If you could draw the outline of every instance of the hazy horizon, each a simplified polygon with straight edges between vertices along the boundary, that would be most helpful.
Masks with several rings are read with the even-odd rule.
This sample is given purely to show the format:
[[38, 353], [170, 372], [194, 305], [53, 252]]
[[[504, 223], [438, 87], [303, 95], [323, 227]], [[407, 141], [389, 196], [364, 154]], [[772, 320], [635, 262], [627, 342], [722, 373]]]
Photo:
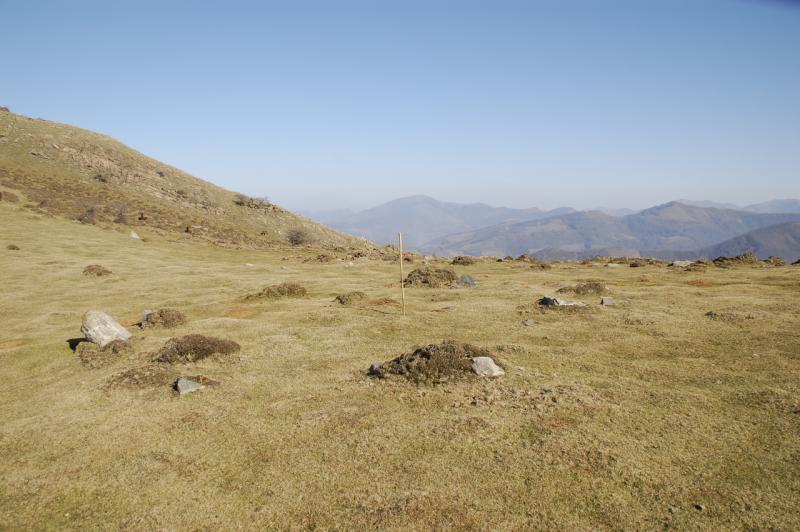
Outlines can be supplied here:
[[16, 3], [4, 10], [5, 26], [0, 43], [8, 51], [0, 85], [0, 103], [13, 111], [107, 133], [150, 156], [223, 186], [303, 211], [368, 208], [399, 197], [422, 194], [444, 201], [513, 207], [642, 208], [682, 198], [744, 205], [799, 195], [800, 141], [800, 8], [793, 2], [742, 0], [643, 2], [624, 0], [599, 4], [579, 2], [364, 2], [236, 3], [199, 7], [189, 2], [120, 4], [38, 2]]

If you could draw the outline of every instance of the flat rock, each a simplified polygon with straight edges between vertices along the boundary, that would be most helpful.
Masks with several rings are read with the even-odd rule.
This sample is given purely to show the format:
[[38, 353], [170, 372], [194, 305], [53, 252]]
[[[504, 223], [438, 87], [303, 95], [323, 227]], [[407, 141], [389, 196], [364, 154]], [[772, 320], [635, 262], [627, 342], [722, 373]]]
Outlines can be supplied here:
[[84, 315], [82, 323], [81, 330], [86, 339], [98, 345], [102, 348], [111, 342], [117, 340], [127, 341], [132, 335], [121, 325], [109, 315], [99, 310], [90, 310]]
[[608, 306], [615, 305], [615, 303], [616, 303], [614, 299], [609, 297], [602, 297], [599, 303], [603, 306]]
[[685, 268], [691, 266], [693, 263], [693, 261], [687, 260], [677, 260], [670, 263], [669, 266], [672, 267]]
[[205, 386], [193, 380], [183, 377], [177, 379], [174, 385], [175, 390], [177, 391], [179, 395], [184, 395], [204, 388]]
[[504, 375], [505, 371], [497, 365], [495, 363], [491, 357], [476, 357], [472, 359], [472, 369], [478, 376], [493, 377], [498, 377]]

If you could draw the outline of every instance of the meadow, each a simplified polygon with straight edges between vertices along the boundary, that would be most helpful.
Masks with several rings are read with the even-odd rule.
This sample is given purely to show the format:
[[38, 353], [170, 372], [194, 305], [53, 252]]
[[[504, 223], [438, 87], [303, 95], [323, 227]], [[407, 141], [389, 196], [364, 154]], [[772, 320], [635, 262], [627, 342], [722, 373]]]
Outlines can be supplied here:
[[[86, 225], [33, 212], [18, 204], [0, 203], [0, 269], [3, 278], [0, 306], [0, 529], [294, 529], [510, 530], [531, 529], [721, 529], [790, 530], [800, 528], [800, 266], [715, 268], [690, 272], [653, 264], [637, 268], [600, 262], [560, 262], [545, 270], [526, 263], [487, 260], [453, 269], [476, 278], [477, 288], [406, 288], [407, 315], [401, 316], [398, 265], [381, 259], [317, 261], [318, 249], [285, 246], [269, 251], [229, 249], [136, 228], [146, 241], [132, 239], [127, 228]], [[412, 383], [401, 378], [375, 379], [366, 375], [369, 365], [448, 338], [490, 349], [507, 374], [494, 380], [471, 377], [443, 383]], [[171, 368], [182, 375], [202, 374], [220, 383], [181, 397], [167, 385], [118, 385], [115, 375], [145, 365], [168, 338], [193, 332], [238, 341], [239, 353]], [[90, 367], [67, 343], [80, 335], [81, 316], [90, 309], [103, 309], [134, 333], [134, 349]], [[588, 308], [541, 310], [536, 299], [586, 279], [604, 283], [616, 305], [601, 307], [597, 295], [572, 295]], [[143, 309], [180, 309], [188, 321], [175, 329], [137, 329]], [[307, 297], [249, 301], [244, 296], [281, 282], [296, 282], [308, 289]], [[346, 307], [333, 299], [350, 290], [368, 294], [365, 303]], [[92, 263], [114, 272], [101, 278], [81, 274]]]

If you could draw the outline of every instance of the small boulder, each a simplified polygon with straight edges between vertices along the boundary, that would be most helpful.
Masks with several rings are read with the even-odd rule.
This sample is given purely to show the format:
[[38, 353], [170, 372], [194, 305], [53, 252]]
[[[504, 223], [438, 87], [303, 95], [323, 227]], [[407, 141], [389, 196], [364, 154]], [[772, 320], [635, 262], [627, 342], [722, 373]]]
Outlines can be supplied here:
[[484, 356], [480, 357], [476, 357], [472, 359], [472, 368], [473, 372], [480, 376], [489, 377], [498, 377], [505, 374], [504, 370], [497, 365], [495, 363], [492, 358]]
[[81, 328], [81, 331], [88, 340], [100, 346], [101, 348], [116, 340], [127, 341], [132, 335], [127, 330], [109, 315], [99, 310], [90, 310], [84, 315]]
[[477, 284], [474, 278], [470, 275], [461, 275], [454, 283], [454, 287], [476, 288]]
[[682, 268], [686, 268], [692, 265], [694, 261], [686, 260], [677, 260], [672, 262], [668, 265], [671, 267]]
[[583, 307], [588, 306], [584, 303], [579, 301], [570, 301], [549, 296], [545, 296], [538, 300], [539, 305], [544, 306], [563, 307], [561, 306]]
[[193, 380], [183, 377], [179, 377], [174, 385], [174, 389], [178, 392], [179, 395], [183, 395], [194, 392], [198, 390], [203, 389], [205, 386]]
[[141, 240], [140, 236], [134, 231], [132, 229], [130, 232], [130, 237], [134, 239]]

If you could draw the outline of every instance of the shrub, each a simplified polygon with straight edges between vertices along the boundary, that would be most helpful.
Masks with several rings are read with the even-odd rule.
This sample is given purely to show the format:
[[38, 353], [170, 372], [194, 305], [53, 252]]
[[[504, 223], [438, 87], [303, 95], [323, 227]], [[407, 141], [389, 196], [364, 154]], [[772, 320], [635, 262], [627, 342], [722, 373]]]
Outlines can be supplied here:
[[216, 354], [225, 355], [240, 351], [240, 344], [230, 340], [196, 334], [192, 334], [170, 339], [156, 354], [153, 361], [172, 364], [177, 363], [195, 362], [209, 357]]
[[313, 239], [309, 231], [305, 229], [301, 228], [296, 228], [288, 231], [287, 236], [287, 240], [290, 244], [294, 246], [305, 245], [312, 243]]

